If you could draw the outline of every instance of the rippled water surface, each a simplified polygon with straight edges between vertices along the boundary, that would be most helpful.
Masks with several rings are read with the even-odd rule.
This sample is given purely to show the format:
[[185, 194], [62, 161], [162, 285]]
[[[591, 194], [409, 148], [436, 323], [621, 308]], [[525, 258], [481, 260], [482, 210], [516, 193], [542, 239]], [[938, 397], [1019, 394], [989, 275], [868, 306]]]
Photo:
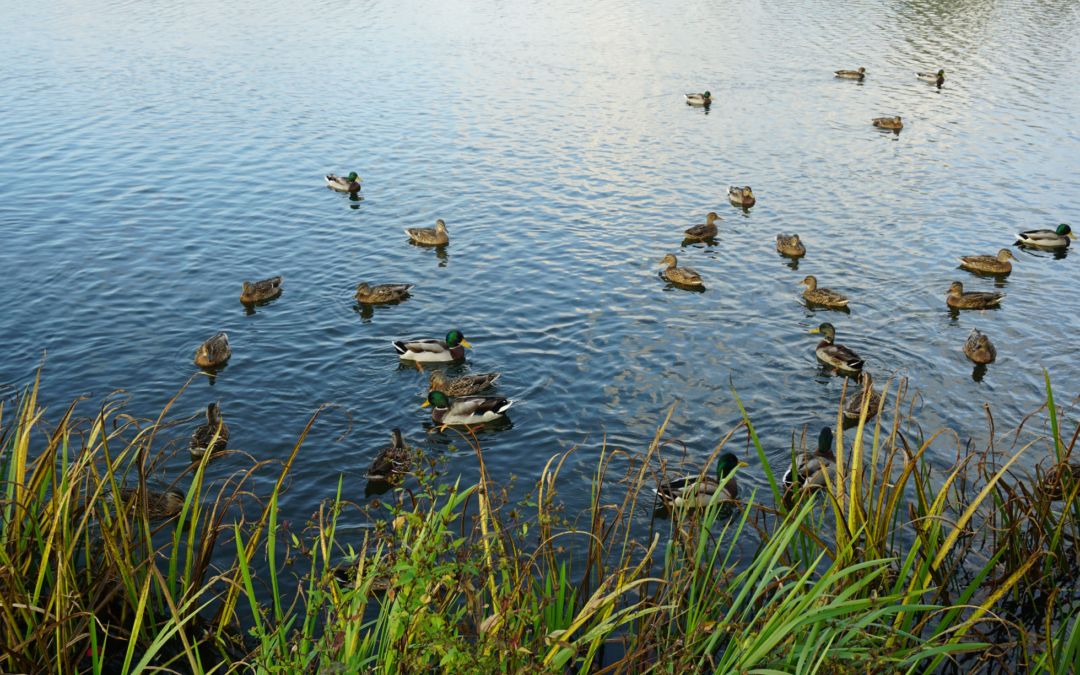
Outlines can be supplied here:
[[[339, 403], [353, 419], [330, 409], [302, 447], [283, 509], [305, 519], [345, 473], [346, 497], [362, 498], [364, 470], [395, 425], [429, 452], [446, 453], [449, 436], [427, 434], [426, 375], [399, 365], [390, 340], [462, 330], [473, 347], [462, 370], [500, 372], [499, 393], [516, 399], [507, 424], [485, 435], [485, 457], [491, 476], [535, 479], [550, 456], [584, 441], [560, 493], [570, 511], [584, 507], [601, 440], [634, 453], [645, 449], [671, 404], [680, 398], [666, 436], [685, 440], [692, 457], [704, 458], [740, 419], [728, 382], [733, 381], [770, 454], [780, 462], [794, 428], [834, 423], [843, 380], [819, 366], [808, 330], [827, 318], [878, 378], [899, 370], [926, 399], [921, 423], [985, 442], [985, 401], [1004, 430], [1042, 404], [1042, 365], [1068, 397], [1078, 385], [1077, 256], [1024, 252], [1008, 279], [981, 278], [956, 268], [955, 257], [1010, 247], [1018, 230], [1078, 222], [1080, 6], [1073, 2], [914, 1], [910, 2], [565, 2], [217, 2], [152, 2], [0, 3], [0, 250], [5, 296], [0, 323], [0, 382], [27, 383], [47, 349], [43, 398], [55, 416], [78, 395], [126, 389], [135, 394], [128, 413], [153, 418], [195, 372], [194, 348], [213, 333], [227, 331], [235, 354], [215, 378], [197, 377], [178, 399], [174, 417], [185, 417], [219, 399], [235, 446], [261, 459], [285, 458], [319, 404]], [[951, 314], [943, 296], [952, 281], [1009, 294], [1000, 310]], [[412, 297], [399, 305], [360, 309], [349, 297], [362, 281], [415, 283]], [[808, 309], [796, 284], [808, 273], [854, 299], [847, 313]], [[1000, 355], [980, 379], [959, 350], [972, 326], [991, 335]], [[669, 286], [658, 275], [658, 260], [671, 251], [705, 278], [704, 293]], [[249, 311], [238, 300], [241, 282], [280, 274], [287, 291], [275, 301]], [[444, 218], [452, 241], [443, 250], [411, 246], [401, 228], [431, 225]], [[715, 244], [683, 243], [681, 232], [713, 210], [723, 217]], [[321, 175], [354, 171], [364, 180], [360, 201], [326, 190]], [[810, 252], [798, 262], [777, 255], [772, 240], [779, 231], [800, 233]], [[745, 212], [725, 200], [728, 184], [752, 185], [759, 204]], [[710, 111], [685, 106], [681, 93], [706, 89], [717, 99]], [[907, 126], [899, 135], [874, 129], [870, 117], [901, 114]], [[757, 459], [738, 478], [744, 489], [768, 487]], [[476, 459], [463, 452], [452, 455], [450, 469], [474, 479]], [[942, 68], [948, 79], [941, 89], [915, 79], [915, 71]], [[832, 70], [864, 66], [870, 74], [863, 83], [834, 79]], [[234, 455], [211, 466], [220, 476], [247, 463]], [[957, 446], [944, 443], [935, 458], [951, 462]], [[183, 452], [168, 466], [178, 472], [188, 463]]]

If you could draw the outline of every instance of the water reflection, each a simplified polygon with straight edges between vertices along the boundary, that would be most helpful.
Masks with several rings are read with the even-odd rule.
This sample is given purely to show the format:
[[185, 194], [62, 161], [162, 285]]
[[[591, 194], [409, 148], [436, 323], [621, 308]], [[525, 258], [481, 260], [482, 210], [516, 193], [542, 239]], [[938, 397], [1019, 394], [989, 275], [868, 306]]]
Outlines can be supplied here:
[[950, 305], [946, 305], [949, 312], [950, 318], [953, 323], [958, 323], [962, 313], [972, 313], [977, 312], [980, 317], [984, 315], [985, 312], [996, 312], [1002, 310], [1003, 308], [1000, 304], [984, 308], [972, 308], [968, 309], [964, 308], [957, 308]]
[[387, 308], [402, 304], [412, 295], [408, 293], [392, 301], [375, 303], [367, 303], [353, 302], [352, 309], [355, 313], [359, 314], [361, 318], [366, 321], [373, 318], [377, 308]]
[[1049, 257], [1055, 260], [1062, 260], [1066, 258], [1070, 249], [1070, 246], [1058, 247], [1044, 247], [1036, 246], [1027, 242], [1016, 240], [1013, 245], [1019, 248], [1019, 250], [1029, 254], [1034, 258], [1041, 258], [1045, 259]]
[[977, 383], [982, 382], [985, 375], [986, 375], [988, 368], [987, 364], [976, 364], [972, 372], [972, 379]]
[[[461, 444], [462, 440], [459, 432], [467, 433], [465, 425], [454, 425], [447, 427], [434, 423], [429, 417], [422, 425], [430, 441], [438, 445], [448, 446]], [[468, 430], [479, 437], [493, 435], [514, 429], [514, 424], [507, 412], [500, 417], [480, 425], [474, 425], [468, 426]]]
[[222, 373], [229, 366], [229, 362], [227, 360], [226, 362], [217, 366], [210, 366], [200, 367], [201, 371], [209, 375], [207, 379], [211, 387], [215, 386], [218, 374]]
[[703, 284], [699, 285], [687, 285], [669, 280], [662, 272], [657, 275], [665, 284], [662, 290], [665, 292], [669, 292], [675, 290], [679, 290], [697, 293], [704, 293], [707, 289]]
[[777, 251], [779, 257], [788, 261], [784, 265], [793, 271], [797, 271], [799, 267], [800, 259], [805, 256], [799, 255], [793, 256]]
[[348, 198], [350, 202], [355, 202], [352, 204], [350, 204], [350, 208], [355, 210], [360, 208], [359, 202], [364, 201], [364, 198], [359, 195], [359, 193], [349, 193]]
[[839, 306], [825, 305], [806, 300], [804, 297], [801, 304], [812, 313], [807, 317], [809, 318], [817, 313], [830, 311], [850, 315], [851, 311], [847, 305]]
[[257, 309], [269, 306], [278, 300], [283, 295], [283, 291], [279, 291], [277, 294], [270, 298], [268, 298], [254, 302], [248, 302], [240, 301], [245, 311], [245, 316], [251, 316], [257, 314]]

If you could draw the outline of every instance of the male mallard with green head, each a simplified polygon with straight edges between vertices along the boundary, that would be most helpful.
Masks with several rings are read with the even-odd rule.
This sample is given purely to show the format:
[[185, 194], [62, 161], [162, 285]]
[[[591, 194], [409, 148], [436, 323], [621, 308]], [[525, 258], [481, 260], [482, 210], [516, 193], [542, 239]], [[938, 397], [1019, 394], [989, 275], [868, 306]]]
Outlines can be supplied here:
[[221, 365], [230, 358], [231, 352], [227, 335], [223, 332], [215, 335], [204, 342], [197, 350], [194, 361], [195, 364], [201, 367], [215, 367]]
[[947, 293], [947, 304], [951, 307], [959, 309], [981, 309], [997, 305], [1007, 296], [994, 292], [964, 292], [962, 282], [956, 281], [951, 284], [950, 289]]
[[917, 73], [918, 78], [923, 81], [934, 83], [940, 87], [945, 82], [944, 71], [945, 70], [941, 69], [936, 73], [928, 72], [921, 72]]
[[718, 228], [714, 223], [718, 220], [724, 220], [717, 216], [716, 212], [709, 212], [707, 216], [705, 224], [698, 224], [684, 231], [686, 238], [691, 239], [701, 240], [714, 237], [718, 234]]
[[409, 292], [413, 285], [409, 284], [380, 284], [373, 287], [366, 282], [358, 283], [356, 294], [352, 297], [362, 304], [369, 304], [384, 303], [399, 300]]
[[835, 344], [835, 327], [829, 323], [823, 323], [818, 327], [808, 332], [823, 335], [823, 339], [818, 344], [815, 351], [818, 358], [827, 364], [835, 368], [850, 371], [860, 371], [865, 363], [854, 351], [840, 344]]
[[966, 357], [977, 364], [988, 364], [996, 360], [996, 349], [988, 337], [976, 328], [972, 328], [966, 341], [963, 347], [963, 351]]
[[983, 272], [994, 274], [1006, 274], [1012, 272], [1012, 264], [1008, 261], [1017, 259], [1012, 255], [1010, 250], [1002, 248], [999, 252], [997, 256], [985, 255], [964, 256], [957, 259], [961, 264], [964, 267]]
[[[146, 504], [149, 518], [154, 520], [171, 518], [177, 516], [183, 508], [185, 496], [180, 489], [172, 489], [164, 493], [150, 490], [146, 490]], [[119, 496], [122, 502], [129, 502], [133, 499], [137, 500], [136, 513], [141, 512], [142, 505], [140, 498], [141, 494], [137, 488], [119, 488]]]
[[1061, 224], [1054, 230], [1046, 229], [1032, 230], [1018, 233], [1017, 236], [1021, 243], [1030, 246], [1049, 248], [1068, 247], [1070, 244], [1070, 238], [1076, 239], [1075, 235], [1068, 224]]
[[413, 456], [403, 438], [401, 431], [396, 428], [392, 430], [392, 443], [380, 450], [370, 466], [365, 477], [370, 480], [386, 482], [391, 481], [395, 476], [408, 473], [412, 470]]
[[738, 486], [732, 473], [739, 467], [748, 467], [748, 463], [740, 462], [733, 453], [724, 453], [718, 457], [716, 467], [716, 479], [697, 475], [678, 478], [661, 484], [654, 492], [669, 508], [704, 508], [708, 506], [717, 492], [721, 492], [720, 499], [736, 499], [738, 495]]
[[666, 277], [668, 281], [688, 286], [697, 286], [703, 283], [699, 274], [694, 270], [690, 268], [677, 266], [677, 257], [673, 254], [667, 254], [660, 263], [668, 265], [663, 273]]
[[903, 128], [903, 124], [899, 115], [894, 117], [885, 117], [875, 118], [872, 120], [875, 127], [899, 131]]
[[866, 73], [864, 66], [857, 69], [859, 70], [841, 70], [835, 71], [835, 76], [839, 78], [854, 79], [862, 80], [865, 77]]
[[776, 250], [781, 253], [788, 256], [801, 256], [806, 254], [806, 249], [804, 245], [801, 241], [798, 234], [786, 235], [781, 233], [776, 235]]
[[242, 303], [253, 303], [273, 298], [282, 292], [281, 284], [283, 280], [283, 276], [279, 276], [252, 283], [247, 281], [243, 281], [242, 292], [240, 299]]
[[460, 331], [455, 329], [448, 332], [445, 340], [429, 339], [419, 339], [404, 341], [393, 341], [392, 344], [402, 360], [425, 362], [446, 362], [459, 360], [465, 357], [465, 347], [472, 348]]
[[836, 459], [832, 449], [834, 435], [829, 427], [825, 427], [820, 431], [817, 450], [811, 453], [796, 454], [793, 464], [789, 466], [784, 475], [782, 481], [785, 487], [806, 487], [817, 488], [824, 487], [827, 483], [824, 475], [826, 471], [835, 471]]
[[448, 244], [448, 231], [444, 222], [442, 219], [437, 219], [435, 228], [405, 228], [405, 231], [413, 241], [419, 244], [426, 245], [435, 245], [435, 246]]
[[500, 373], [472, 374], [463, 375], [451, 379], [442, 370], [432, 370], [429, 377], [430, 385], [429, 391], [438, 391], [452, 397], [467, 396], [474, 394], [493, 386], [496, 380], [500, 377]]
[[706, 107], [710, 106], [712, 102], [711, 93], [707, 91], [702, 94], [684, 94], [687, 104], [694, 106], [701, 106]]
[[219, 405], [215, 402], [211, 402], [206, 409], [206, 422], [195, 429], [192, 433], [190, 444], [190, 452], [192, 461], [197, 461], [203, 457], [210, 445], [211, 441], [216, 434], [218, 439], [214, 442], [213, 451], [220, 451], [226, 448], [230, 435], [229, 427], [221, 420]]
[[436, 424], [445, 425], [470, 425], [483, 424], [503, 417], [506, 410], [515, 402], [504, 397], [462, 397], [451, 400], [447, 395], [439, 391], [430, 391], [427, 401], [420, 407], [433, 406], [432, 419]]
[[350, 172], [347, 177], [343, 177], [332, 174], [324, 176], [329, 188], [339, 191], [346, 192], [356, 192], [361, 190], [360, 182], [362, 182], [357, 176], [356, 172]]
[[849, 391], [849, 396], [844, 408], [844, 416], [849, 419], [860, 419], [864, 395], [864, 391], [868, 391], [870, 397], [866, 421], [872, 420], [880, 412], [882, 399], [880, 395], [873, 388], [871, 375], [864, 371], [859, 378], [861, 387], [855, 388], [854, 392]]
[[756, 203], [756, 199], [753, 194], [750, 186], [740, 187], [730, 185], [728, 193], [729, 199], [733, 205], [745, 207], [751, 207]]
[[808, 275], [799, 285], [806, 285], [807, 289], [803, 293], [803, 297], [809, 302], [821, 305], [828, 306], [841, 307], [845, 306], [850, 302], [848, 298], [839, 293], [827, 288], [817, 288], [818, 283], [816, 277], [812, 275]]

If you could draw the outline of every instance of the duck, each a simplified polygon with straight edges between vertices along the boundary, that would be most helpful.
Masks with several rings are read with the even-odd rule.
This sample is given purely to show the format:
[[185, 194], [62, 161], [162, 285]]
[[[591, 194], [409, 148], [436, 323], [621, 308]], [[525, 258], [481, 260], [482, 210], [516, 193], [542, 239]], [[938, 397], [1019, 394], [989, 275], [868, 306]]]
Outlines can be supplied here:
[[776, 247], [777, 251], [785, 255], [792, 256], [801, 256], [806, 254], [806, 248], [801, 242], [798, 234], [786, 235], [781, 233], [776, 235]]
[[951, 307], [959, 309], [980, 309], [998, 305], [1007, 295], [994, 292], [964, 292], [962, 282], [954, 280], [947, 295], [947, 304]]
[[229, 427], [221, 420], [219, 405], [215, 402], [211, 402], [206, 409], [207, 422], [197, 427], [192, 433], [190, 444], [190, 453], [193, 462], [201, 459], [206, 452], [215, 434], [217, 434], [217, 439], [213, 447], [213, 451], [220, 451], [226, 448], [230, 435]]
[[903, 124], [899, 115], [894, 117], [886, 117], [874, 118], [872, 121], [875, 127], [900, 131], [903, 127]]
[[367, 304], [384, 303], [399, 300], [409, 292], [413, 285], [409, 284], [380, 284], [373, 287], [366, 282], [358, 283], [356, 294], [352, 297], [362, 304]]
[[451, 397], [460, 396], [468, 396], [493, 386], [496, 380], [500, 377], [500, 373], [468, 374], [451, 379], [442, 370], [433, 370], [429, 376], [430, 384], [430, 391], [439, 391]]
[[504, 417], [506, 410], [515, 402], [504, 397], [462, 397], [451, 400], [445, 393], [438, 391], [430, 391], [427, 401], [420, 407], [433, 406], [432, 419], [436, 424], [445, 425], [467, 425], [482, 424]]
[[833, 443], [833, 433], [830, 428], [826, 426], [820, 431], [817, 450], [811, 453], [798, 454], [783, 476], [782, 481], [785, 487], [821, 488], [826, 486], [825, 471], [835, 471], [836, 465], [836, 459], [832, 449]]
[[957, 258], [961, 265], [974, 270], [995, 274], [1009, 274], [1012, 270], [1012, 264], [1008, 261], [1013, 260], [1017, 260], [1012, 254], [1010, 250], [1004, 248], [999, 251], [996, 257], [989, 255], [976, 255]]
[[702, 94], [697, 94], [693, 93], [689, 94], [684, 94], [687, 104], [694, 106], [702, 106], [706, 107], [710, 106], [712, 102], [711, 93], [707, 91]]
[[[670, 508], [704, 508], [708, 506], [717, 492], [721, 492], [721, 499], [735, 500], [738, 495], [738, 486], [732, 473], [738, 468], [747, 467], [748, 463], [742, 462], [732, 453], [724, 453], [718, 457], [716, 467], [716, 479], [696, 475], [678, 478], [662, 484], [655, 490], [655, 494]], [[727, 483], [720, 487], [726, 477]]]
[[822, 334], [823, 338], [816, 348], [816, 356], [826, 363], [836, 368], [851, 371], [860, 371], [865, 363], [854, 351], [842, 345], [835, 344], [835, 327], [829, 323], [824, 323], [809, 332]]
[[1026, 231], [1018, 233], [1017, 236], [1021, 243], [1026, 245], [1049, 248], [1066, 247], [1070, 246], [1070, 238], [1076, 239], [1076, 235], [1072, 233], [1070, 226], [1067, 224], [1061, 224], [1055, 230], [1043, 229]]
[[[333, 571], [333, 575], [336, 582], [341, 586], [350, 590], [356, 590], [357, 576], [359, 570], [359, 566], [356, 562], [352, 564], [343, 564], [336, 567]], [[371, 591], [378, 592], [384, 592], [393, 587], [390, 573], [388, 571], [384, 573], [377, 573], [372, 580]], [[368, 559], [367, 564], [369, 565], [373, 563], [372, 559]]]
[[963, 347], [963, 351], [966, 357], [977, 364], [988, 364], [996, 361], [996, 349], [988, 337], [976, 328], [972, 328], [966, 341]]
[[414, 457], [405, 442], [401, 430], [395, 427], [392, 431], [392, 444], [382, 448], [372, 462], [365, 476], [368, 480], [387, 482], [391, 481], [395, 476], [411, 472]]
[[211, 337], [198, 347], [194, 360], [195, 364], [201, 367], [215, 367], [221, 365], [231, 357], [231, 351], [227, 334], [223, 332]]
[[[172, 518], [178, 515], [183, 508], [185, 497], [184, 493], [178, 489], [171, 489], [164, 493], [150, 490], [146, 491], [148, 517], [155, 520]], [[125, 503], [138, 498], [141, 493], [137, 488], [120, 488], [118, 492], [120, 499]], [[136, 508], [141, 510], [141, 500]]]
[[1076, 489], [1075, 481], [1080, 480], [1080, 461], [1058, 463], [1051, 467], [1043, 476], [1037, 485], [1037, 493], [1053, 501], [1062, 501]]
[[809, 302], [825, 306], [844, 307], [851, 301], [841, 294], [830, 289], [817, 287], [818, 282], [814, 275], [809, 275], [797, 285], [806, 285], [807, 289], [803, 293], [803, 297]]
[[863, 400], [863, 390], [868, 389], [870, 393], [870, 399], [867, 411], [867, 421], [871, 420], [880, 412], [882, 399], [880, 394], [875, 391], [872, 385], [872, 379], [868, 372], [863, 371], [858, 382], [862, 386], [855, 390], [854, 394], [850, 395], [844, 409], [843, 415], [849, 419], [859, 419], [861, 415]]
[[465, 339], [461, 331], [455, 329], [448, 332], [445, 340], [429, 339], [417, 339], [405, 341], [393, 341], [392, 344], [402, 360], [422, 362], [446, 362], [459, 360], [465, 357], [464, 347], [472, 347]]
[[921, 72], [917, 73], [917, 78], [923, 81], [935, 83], [939, 86], [943, 84], [945, 79], [944, 74], [944, 70], [940, 69], [936, 74], [931, 72]]
[[714, 222], [722, 219], [714, 212], [707, 213], [706, 224], [698, 224], [684, 231], [686, 238], [691, 239], [701, 240], [714, 237], [718, 234], [718, 229]]
[[324, 177], [329, 187], [335, 190], [345, 192], [356, 192], [361, 190], [360, 182], [362, 183], [355, 172], [350, 172], [347, 177], [343, 177], [332, 174], [327, 175]]
[[728, 193], [729, 199], [731, 203], [737, 206], [750, 207], [756, 203], [756, 199], [753, 194], [750, 186], [740, 187], [730, 185]]
[[835, 71], [835, 76], [841, 78], [863, 80], [866, 74], [864, 66], [857, 69], [859, 70], [841, 70]]
[[267, 279], [253, 283], [247, 281], [243, 281], [242, 292], [240, 299], [242, 303], [253, 303], [273, 298], [282, 292], [281, 284], [283, 280], [283, 276], [278, 276], [273, 278]]
[[424, 245], [443, 245], [448, 244], [449, 240], [445, 223], [442, 219], [437, 219], [435, 228], [405, 228], [404, 230], [414, 242]]
[[689, 286], [697, 286], [703, 283], [699, 274], [694, 270], [689, 267], [677, 267], [677, 259], [675, 255], [669, 253], [662, 259], [661, 264], [667, 264], [667, 269], [663, 272], [667, 279], [671, 282]]

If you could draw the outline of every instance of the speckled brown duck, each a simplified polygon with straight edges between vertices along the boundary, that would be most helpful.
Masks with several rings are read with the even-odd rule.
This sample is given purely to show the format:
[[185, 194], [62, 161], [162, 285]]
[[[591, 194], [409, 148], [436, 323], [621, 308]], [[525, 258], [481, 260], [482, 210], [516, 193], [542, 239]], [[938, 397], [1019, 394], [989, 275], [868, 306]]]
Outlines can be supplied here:
[[223, 332], [215, 335], [207, 340], [197, 349], [194, 361], [197, 366], [204, 367], [216, 367], [226, 362], [231, 357], [231, 351], [227, 335]]
[[282, 293], [282, 288], [283, 276], [276, 277], [252, 283], [253, 282], [243, 281], [242, 292], [240, 300], [245, 303], [253, 303], [271, 299]]
[[442, 370], [432, 370], [429, 377], [430, 381], [430, 391], [439, 391], [451, 397], [472, 395], [493, 386], [496, 380], [500, 377], [500, 373], [472, 374], [462, 375], [451, 379]]
[[807, 289], [803, 293], [803, 297], [809, 302], [825, 306], [836, 307], [844, 307], [851, 301], [841, 294], [828, 288], [819, 288], [817, 279], [814, 275], [809, 275], [798, 285], [806, 285]]
[[976, 328], [972, 328], [966, 341], [963, 347], [963, 351], [966, 357], [978, 364], [989, 364], [996, 360], [996, 349], [988, 337]]
[[366, 281], [358, 284], [356, 293], [353, 297], [360, 303], [365, 304], [385, 303], [399, 300], [406, 295], [413, 286], [410, 284], [380, 284], [372, 287]]
[[963, 256], [957, 259], [963, 267], [982, 272], [994, 274], [1009, 274], [1012, 270], [1012, 265], [1010, 260], [1018, 260], [1011, 254], [1011, 250], [1002, 248], [996, 256], [986, 255]]
[[221, 419], [219, 407], [216, 402], [211, 402], [206, 409], [206, 415], [207, 421], [196, 428], [192, 433], [190, 444], [190, 452], [192, 461], [198, 461], [206, 453], [215, 434], [218, 434], [213, 446], [213, 451], [221, 451], [226, 448], [230, 435], [229, 427]]
[[[172, 489], [164, 493], [150, 490], [146, 491], [146, 501], [148, 514], [151, 519], [165, 519], [174, 517], [180, 513], [184, 504], [184, 493], [178, 489]], [[118, 492], [121, 501], [127, 503], [134, 499], [138, 500], [140, 494], [137, 488], [120, 488]], [[135, 505], [138, 513], [142, 507], [141, 501]]]
[[1006, 296], [995, 292], [964, 292], [962, 281], [953, 282], [947, 295], [947, 304], [951, 307], [959, 309], [981, 309], [998, 305]]
[[685, 230], [685, 237], [689, 239], [701, 240], [715, 237], [718, 233], [718, 229], [714, 222], [722, 219], [714, 212], [707, 213], [706, 224], [699, 224]]
[[672, 282], [688, 286], [700, 286], [703, 282], [701, 277], [694, 269], [687, 267], [679, 267], [675, 254], [667, 254], [660, 263], [668, 266], [663, 273], [668, 280]]
[[444, 245], [449, 242], [448, 235], [448, 231], [443, 220], [438, 219], [434, 228], [405, 228], [405, 231], [413, 241], [423, 245]]
[[787, 235], [782, 233], [776, 235], [776, 250], [781, 253], [788, 256], [802, 256], [806, 254], [806, 249], [804, 244], [802, 243], [798, 234]]

